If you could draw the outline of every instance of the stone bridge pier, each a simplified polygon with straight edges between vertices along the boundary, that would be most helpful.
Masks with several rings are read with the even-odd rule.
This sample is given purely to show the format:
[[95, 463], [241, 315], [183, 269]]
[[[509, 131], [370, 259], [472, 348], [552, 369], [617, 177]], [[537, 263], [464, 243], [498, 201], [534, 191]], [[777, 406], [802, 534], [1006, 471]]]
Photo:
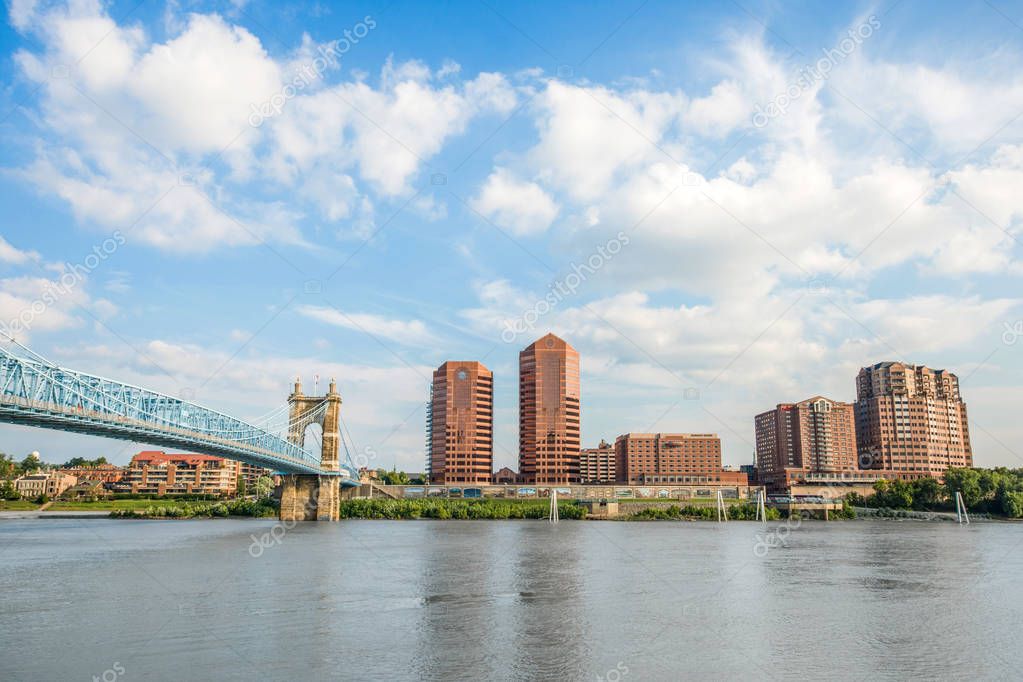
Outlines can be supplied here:
[[[337, 391], [335, 379], [331, 379], [327, 396], [307, 396], [302, 393], [301, 381], [296, 380], [294, 390], [288, 399], [290, 425], [288, 439], [299, 446], [304, 446], [305, 432], [309, 425], [316, 423], [322, 427], [321, 465], [324, 470], [339, 472], [340, 420], [341, 398]], [[290, 474], [284, 477], [281, 495], [279, 517], [281, 521], [339, 521], [340, 485], [340, 476], [320, 475]]]

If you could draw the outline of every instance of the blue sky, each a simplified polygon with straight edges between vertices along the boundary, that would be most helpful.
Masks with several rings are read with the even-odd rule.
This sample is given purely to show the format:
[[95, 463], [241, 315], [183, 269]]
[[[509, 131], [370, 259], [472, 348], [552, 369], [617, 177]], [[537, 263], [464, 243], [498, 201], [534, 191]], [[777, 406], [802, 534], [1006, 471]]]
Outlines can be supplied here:
[[[421, 470], [429, 372], [446, 359], [480, 359], [496, 373], [496, 466], [517, 464], [517, 351], [548, 331], [559, 333], [582, 353], [584, 442], [632, 431], [715, 431], [722, 435], [726, 464], [751, 460], [754, 413], [817, 394], [852, 401], [855, 373], [861, 365], [897, 359], [951, 369], [962, 377], [978, 464], [1020, 466], [1022, 335], [1020, 244], [1023, 170], [1023, 6], [1019, 3], [743, 3], [345, 3], [9, 3], [0, 38], [2, 172], [0, 176], [0, 317], [21, 341], [61, 363], [188, 397], [240, 416], [263, 415], [284, 399], [295, 375], [338, 378], [354, 443], [380, 466]], [[3, 425], [0, 449], [17, 455], [37, 448], [51, 461], [84, 454], [127, 461], [135, 446]], [[68, 270], [79, 273], [72, 287], [46, 297]], [[336, 63], [316, 62], [330, 48], [341, 56]]]

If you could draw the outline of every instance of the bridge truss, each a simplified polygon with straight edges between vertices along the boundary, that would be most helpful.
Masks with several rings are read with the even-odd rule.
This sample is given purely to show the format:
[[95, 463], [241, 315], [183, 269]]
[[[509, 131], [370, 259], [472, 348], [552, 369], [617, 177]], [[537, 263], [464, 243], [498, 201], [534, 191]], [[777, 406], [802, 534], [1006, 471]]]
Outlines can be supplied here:
[[57, 366], [12, 340], [7, 349], [0, 344], [0, 422], [24, 425], [146, 443], [172, 449], [224, 457], [286, 473], [340, 476], [343, 483], [357, 484], [358, 474], [350, 460], [341, 464], [340, 472], [321, 468], [320, 453], [309, 451], [287, 438], [289, 425], [251, 424], [194, 403], [128, 384]]

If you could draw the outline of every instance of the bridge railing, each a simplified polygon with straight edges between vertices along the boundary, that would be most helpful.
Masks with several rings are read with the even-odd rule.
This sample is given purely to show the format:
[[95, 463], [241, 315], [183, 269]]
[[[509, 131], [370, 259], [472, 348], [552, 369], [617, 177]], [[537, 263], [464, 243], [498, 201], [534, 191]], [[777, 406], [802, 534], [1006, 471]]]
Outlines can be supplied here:
[[60, 415], [65, 418], [84, 419], [99, 423], [113, 423], [142, 430], [157, 429], [169, 435], [175, 435], [185, 439], [210, 442], [231, 449], [244, 450], [270, 458], [289, 461], [297, 465], [318, 467], [319, 462], [312, 458], [304, 458], [300, 459], [265, 448], [252, 446], [240, 441], [220, 437], [210, 434], [168, 425], [155, 426], [143, 421], [119, 415], [82, 409], [70, 410], [46, 402], [14, 397], [0, 394], [0, 405], [13, 406], [42, 414]]
[[[240, 420], [190, 402], [131, 385], [59, 367], [45, 361], [21, 358], [0, 347], [0, 408], [6, 407], [7, 421], [13, 421], [19, 415], [35, 415], [37, 421], [45, 422], [53, 428], [67, 428], [78, 422], [88, 422], [97, 426], [100, 432], [105, 425], [138, 432], [139, 440], [145, 441], [147, 436], [169, 436], [178, 440], [207, 444], [241, 456], [250, 455], [253, 459], [309, 472], [322, 470], [319, 458], [284, 437]], [[30, 416], [19, 421], [32, 421]]]

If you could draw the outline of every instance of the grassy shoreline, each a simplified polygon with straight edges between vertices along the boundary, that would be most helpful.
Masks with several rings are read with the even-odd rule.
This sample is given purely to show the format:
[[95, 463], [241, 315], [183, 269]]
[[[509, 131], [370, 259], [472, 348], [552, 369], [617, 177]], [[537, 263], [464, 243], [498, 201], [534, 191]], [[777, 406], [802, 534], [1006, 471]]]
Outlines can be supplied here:
[[[361, 498], [340, 501], [339, 515], [341, 519], [375, 519], [380, 520], [447, 519], [547, 519], [551, 503], [544, 499], [475, 499], [421, 498], [411, 499]], [[277, 515], [277, 504], [269, 500], [244, 500], [149, 499], [111, 499], [92, 501], [55, 501], [46, 512], [109, 512], [110, 518], [160, 518], [169, 519], [247, 517], [271, 518]], [[624, 521], [717, 521], [717, 508], [711, 505], [647, 500], [641, 500], [650, 506], [637, 510], [630, 509], [631, 504], [619, 505], [619, 516], [607, 520]], [[560, 500], [559, 517], [565, 520], [582, 520], [587, 518], [587, 508], [573, 500]], [[756, 504], [744, 502], [727, 505], [728, 520], [756, 520]], [[768, 521], [782, 520], [784, 514], [773, 508], [767, 508]], [[17, 511], [35, 511], [39, 506], [19, 500]], [[849, 513], [832, 512], [832, 518], [855, 518], [855, 513], [850, 508]], [[589, 517], [593, 520], [605, 520], [601, 517]]]
[[176, 519], [242, 517], [264, 518], [277, 516], [278, 506], [269, 499], [256, 501], [244, 499], [234, 499], [217, 502], [193, 501], [167, 505], [163, 499], [159, 504], [151, 504], [146, 507], [136, 507], [116, 509], [110, 512], [110, 517], [115, 518], [140, 519], [163, 518]]
[[[440, 499], [436, 498], [414, 499], [378, 499], [342, 500], [340, 507], [340, 519], [382, 519], [405, 520], [422, 518], [435, 519], [544, 519], [549, 515], [550, 504], [547, 500], [463, 499]], [[563, 519], [581, 519], [585, 517], [585, 508], [570, 501], [558, 502], [559, 517]]]
[[0, 511], [33, 511], [39, 508], [41, 505], [35, 502], [27, 500], [0, 500]]

